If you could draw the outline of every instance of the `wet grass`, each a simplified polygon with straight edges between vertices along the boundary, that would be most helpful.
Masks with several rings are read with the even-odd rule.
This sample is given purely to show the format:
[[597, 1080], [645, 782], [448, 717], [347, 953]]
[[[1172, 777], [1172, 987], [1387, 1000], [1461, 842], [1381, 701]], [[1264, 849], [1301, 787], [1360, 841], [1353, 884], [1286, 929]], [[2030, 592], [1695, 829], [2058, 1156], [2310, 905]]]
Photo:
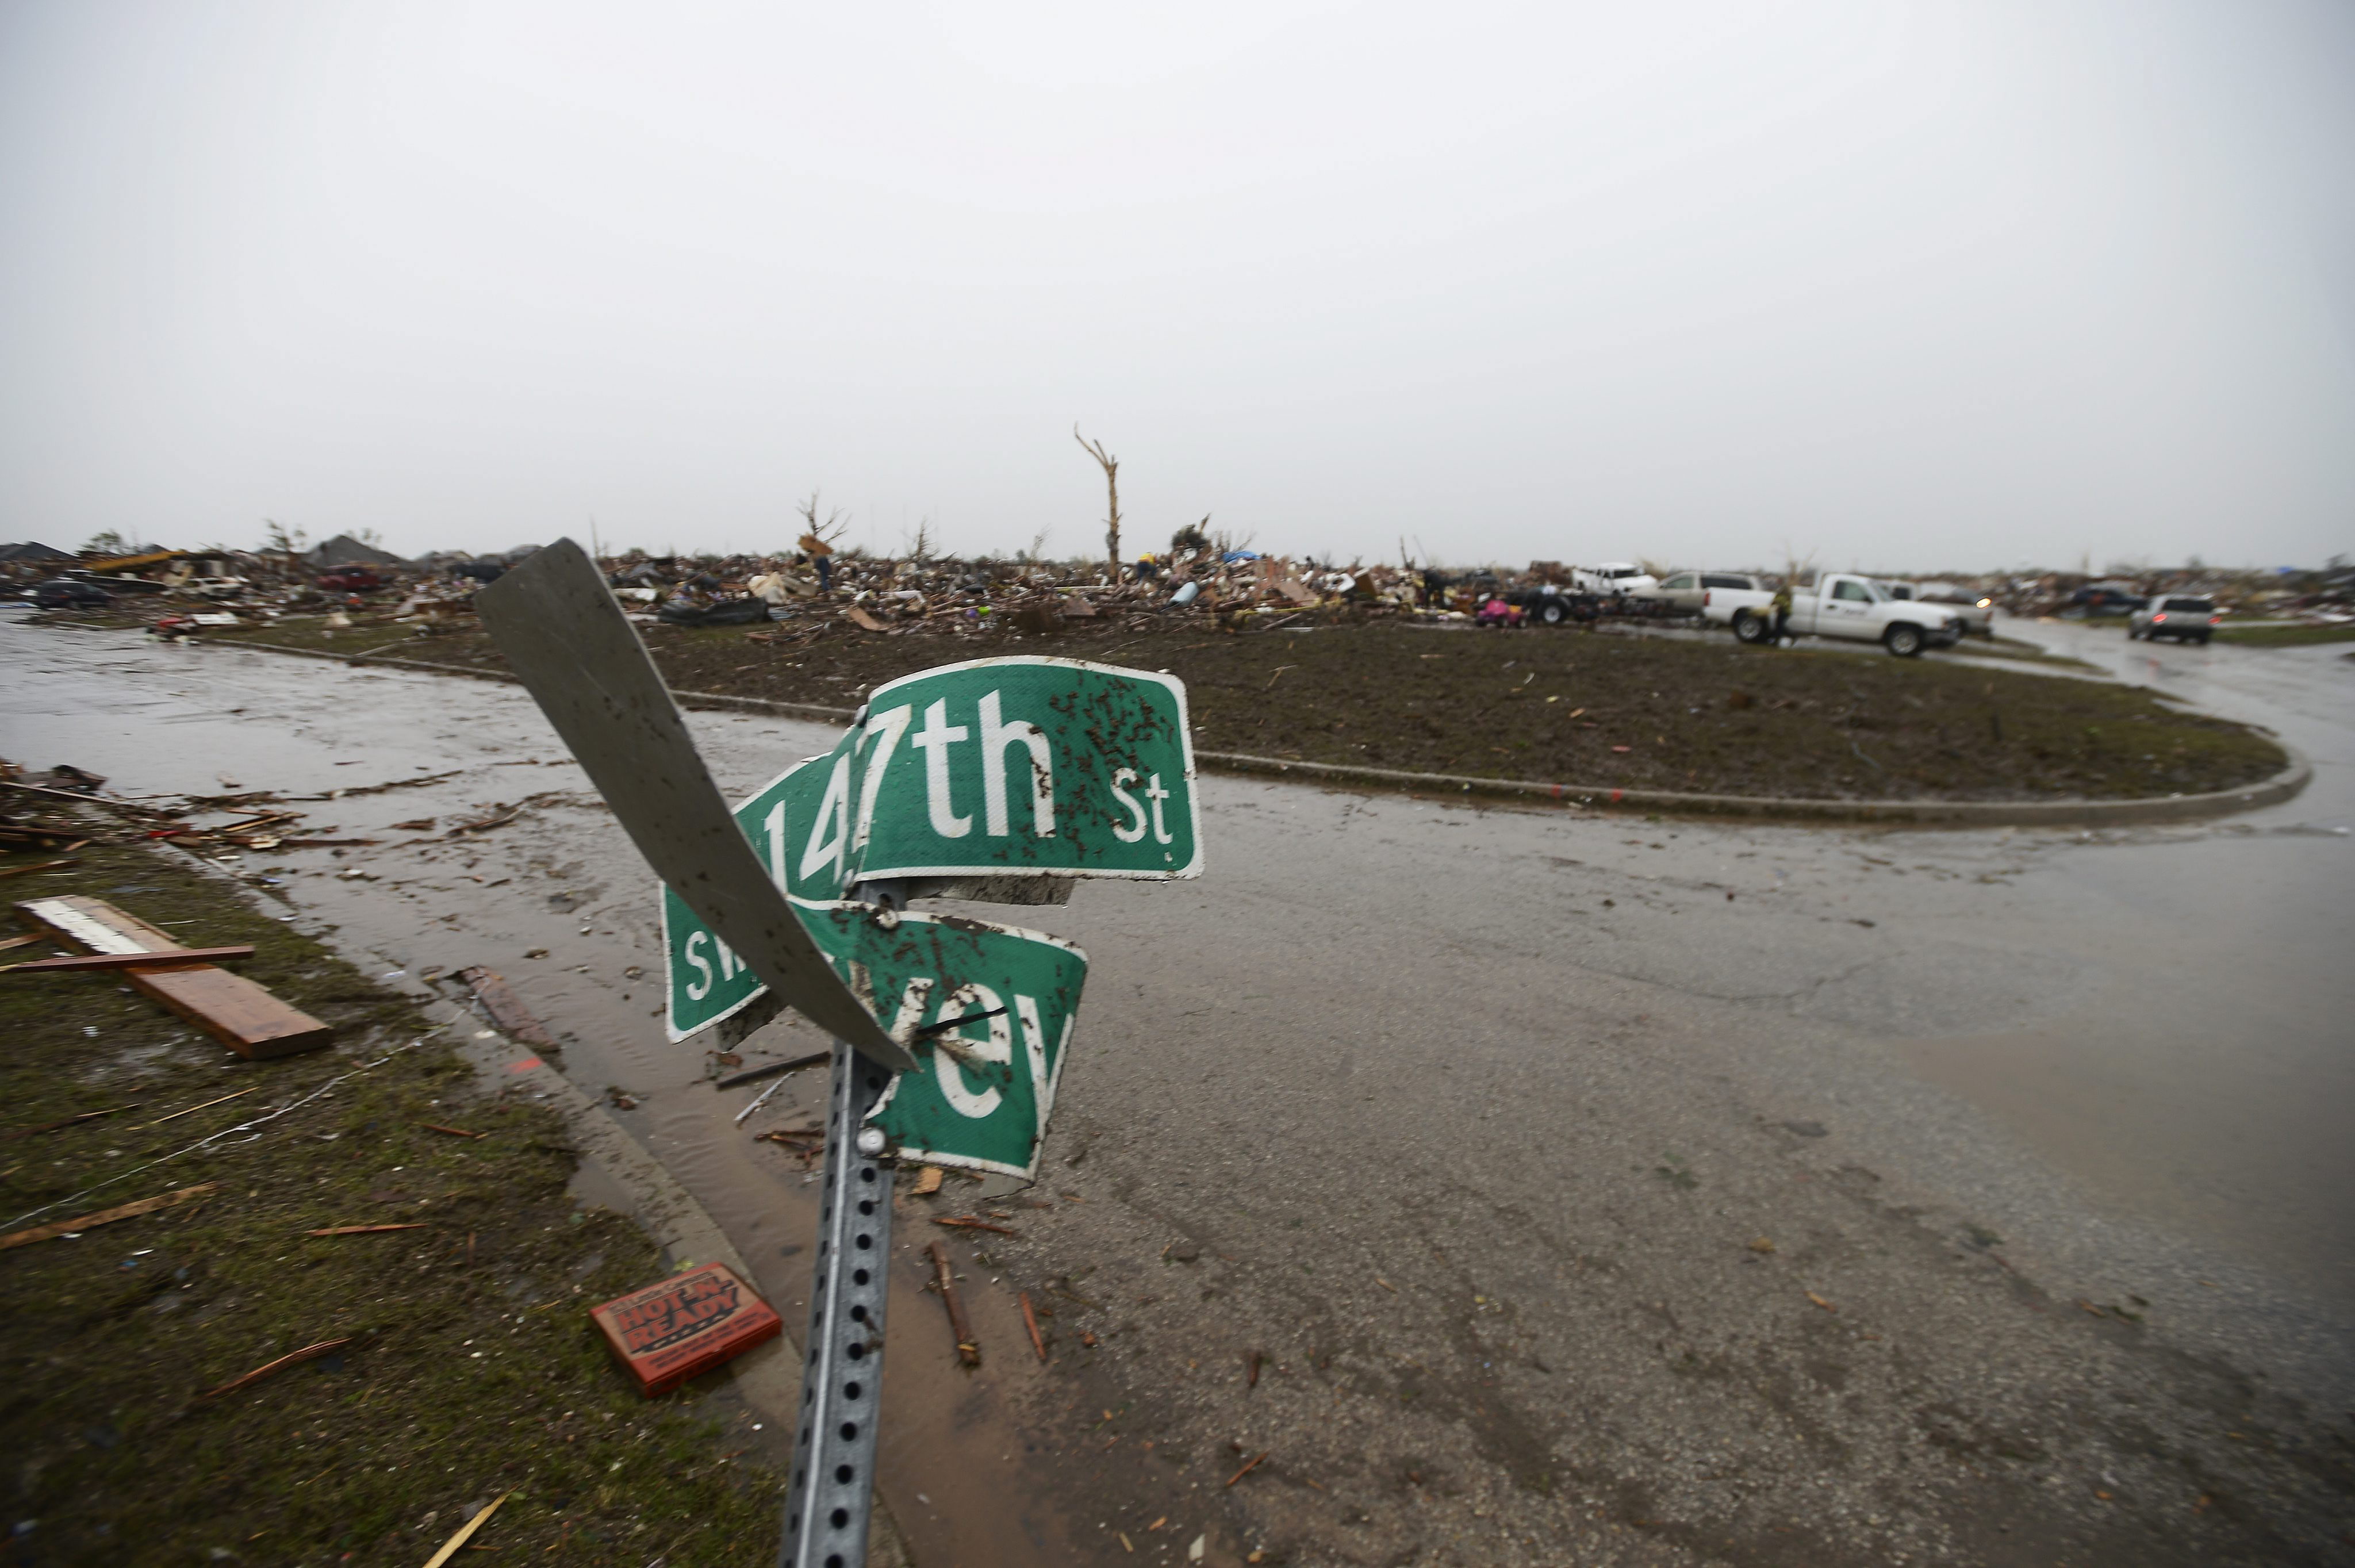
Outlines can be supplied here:
[[[2123, 798], [2232, 788], [2263, 780], [2287, 764], [2281, 748], [2241, 724], [2176, 712], [2137, 688], [2009, 672], [1991, 661], [1896, 659], [1871, 648], [1751, 649], [1726, 639], [1650, 637], [1569, 630], [1436, 630], [1381, 622], [1291, 631], [1234, 633], [1194, 621], [1155, 630], [893, 636], [832, 627], [813, 643], [748, 640], [745, 628], [646, 628], [644, 635], [674, 688], [851, 708], [872, 684], [938, 664], [1008, 654], [1043, 654], [1168, 670], [1185, 679], [1201, 750], [1594, 787], [1639, 787], [1742, 795], [1922, 799]], [[480, 632], [416, 639], [415, 656], [463, 667], [502, 667]]]
[[2216, 641], [2253, 646], [2292, 646], [2332, 644], [2355, 641], [2355, 624], [2337, 625], [2307, 625], [2220, 627], [2212, 634]]
[[[476, 1540], [516, 1562], [736, 1563], [773, 1551], [778, 1477], [731, 1458], [716, 1424], [696, 1414], [709, 1386], [645, 1402], [609, 1359], [585, 1308], [661, 1275], [658, 1253], [627, 1219], [576, 1206], [565, 1190], [575, 1160], [551, 1112], [485, 1088], [410, 1007], [231, 886], [159, 848], [91, 845], [70, 872], [13, 880], [13, 896], [90, 892], [196, 943], [256, 944], [241, 972], [337, 1029], [326, 1051], [248, 1063], [103, 973], [1, 980], [0, 1217], [10, 1230], [209, 1182], [202, 1200], [0, 1253], [0, 1309], [6, 1320], [0, 1432], [11, 1452], [16, 1563], [421, 1563], [482, 1503], [516, 1493]], [[355, 1074], [310, 1104], [213, 1147], [116, 1180], [123, 1171], [296, 1101], [343, 1073]], [[348, 1346], [218, 1399], [206, 1392], [297, 1349], [347, 1337]], [[314, 1239], [312, 1229], [388, 1222], [421, 1229]], [[117, 1106], [113, 1115], [47, 1132], [27, 1129]], [[240, 1097], [156, 1125], [158, 1118], [240, 1091]], [[429, 1131], [427, 1122], [487, 1133], [478, 1140]]]

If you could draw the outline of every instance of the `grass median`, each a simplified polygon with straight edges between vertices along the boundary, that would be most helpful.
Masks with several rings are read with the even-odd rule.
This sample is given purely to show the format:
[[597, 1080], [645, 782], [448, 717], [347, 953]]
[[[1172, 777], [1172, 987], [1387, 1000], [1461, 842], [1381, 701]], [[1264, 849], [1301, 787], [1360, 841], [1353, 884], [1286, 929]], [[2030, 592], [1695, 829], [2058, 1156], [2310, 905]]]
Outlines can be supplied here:
[[[156, 848], [92, 844], [71, 868], [11, 879], [11, 898], [94, 894], [196, 944], [254, 944], [239, 971], [336, 1029], [329, 1049], [274, 1061], [244, 1061], [102, 971], [0, 977], [0, 1024], [11, 1044], [0, 1072], [0, 1229], [12, 1231], [194, 1187], [209, 1189], [172, 1207], [0, 1252], [0, 1307], [9, 1325], [0, 1426], [16, 1465], [16, 1563], [421, 1563], [480, 1506], [514, 1493], [474, 1540], [512, 1563], [738, 1563], [773, 1552], [779, 1476], [734, 1454], [762, 1442], [698, 1412], [719, 1375], [651, 1403], [637, 1396], [589, 1324], [587, 1307], [661, 1276], [658, 1252], [625, 1217], [574, 1204], [566, 1189], [576, 1160], [552, 1112], [487, 1086], [412, 1007], [220, 880]], [[342, 1077], [315, 1101], [197, 1153], [164, 1157], [311, 1094]], [[338, 1340], [336, 1349], [223, 1394], [213, 1392], [294, 1351]], [[327, 1237], [310, 1232], [357, 1224], [412, 1227]]]
[[[1199, 749], [1392, 769], [1574, 784], [1762, 796], [1934, 800], [2121, 799], [2227, 789], [2261, 782], [2288, 763], [2281, 748], [2242, 724], [2179, 712], [2137, 688], [1833, 646], [1753, 650], [1725, 638], [1687, 639], [1558, 629], [1455, 630], [1374, 622], [1300, 631], [1231, 632], [1205, 623], [1028, 637], [1007, 633], [888, 635], [837, 624], [804, 642], [785, 627], [702, 629], [648, 627], [645, 636], [674, 689], [853, 708], [877, 682], [943, 663], [1018, 653], [1165, 668], [1187, 681]], [[487, 637], [471, 631], [368, 646], [467, 669], [503, 667]], [[294, 645], [304, 631], [282, 624], [259, 639]], [[362, 651], [348, 629], [323, 647]]]

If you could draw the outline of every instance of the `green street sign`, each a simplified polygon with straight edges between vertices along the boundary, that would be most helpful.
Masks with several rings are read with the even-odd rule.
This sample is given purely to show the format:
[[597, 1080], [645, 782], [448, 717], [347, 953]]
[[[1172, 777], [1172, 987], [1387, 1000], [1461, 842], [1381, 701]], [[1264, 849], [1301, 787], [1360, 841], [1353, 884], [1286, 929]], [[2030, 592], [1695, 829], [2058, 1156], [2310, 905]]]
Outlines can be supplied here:
[[911, 877], [1023, 874], [1159, 880], [1199, 876], [1202, 865], [1184, 684], [1169, 676], [1048, 657], [1006, 657], [942, 667], [888, 682], [872, 690], [856, 761], [856, 789], [843, 794], [834, 831], [844, 844], [845, 883]]
[[886, 1133], [903, 1158], [991, 1172], [1033, 1177], [1071, 1036], [1088, 965], [1078, 946], [1051, 935], [957, 917], [890, 912], [870, 905], [847, 901], [798, 909], [816, 945], [833, 960], [889, 1033], [909, 1046], [920, 1066], [897, 1075], [869, 1120]]
[[[731, 813], [773, 880], [784, 891], [798, 912], [804, 901], [827, 902], [839, 898], [843, 890], [838, 853], [811, 849], [811, 825], [834, 809], [827, 802], [847, 795], [851, 750], [861, 735], [852, 731], [829, 753], [795, 763], [736, 805]], [[763, 993], [762, 984], [666, 883], [660, 888], [666, 973], [666, 1029], [675, 1043], [732, 1015]]]
[[[1024, 875], [1156, 879], [1199, 876], [1202, 861], [1183, 683], [1165, 675], [1045, 657], [1010, 657], [942, 667], [887, 683], [871, 693], [867, 723], [846, 733], [828, 753], [795, 763], [732, 809], [761, 863], [802, 913], [807, 902], [832, 902], [858, 880], [939, 876]], [[763, 994], [759, 979], [667, 885], [661, 891], [666, 969], [666, 1033], [676, 1043], [724, 1019]]]

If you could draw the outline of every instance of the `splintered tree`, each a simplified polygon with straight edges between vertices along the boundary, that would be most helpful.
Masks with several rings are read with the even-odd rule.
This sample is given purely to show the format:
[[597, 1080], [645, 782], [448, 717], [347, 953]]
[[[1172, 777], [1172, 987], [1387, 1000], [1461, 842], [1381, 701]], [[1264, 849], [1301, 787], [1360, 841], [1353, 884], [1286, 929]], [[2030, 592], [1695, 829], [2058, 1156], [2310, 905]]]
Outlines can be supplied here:
[[1103, 467], [1108, 488], [1107, 555], [1110, 572], [1114, 581], [1118, 581], [1121, 563], [1120, 548], [1120, 514], [1118, 507], [1116, 476], [1119, 460], [1107, 453], [1101, 441], [1091, 442], [1082, 436], [1075, 423], [1074, 439]]
[[834, 543], [848, 528], [851, 519], [837, 507], [829, 509], [822, 523], [818, 516], [820, 492], [814, 489], [810, 496], [796, 507], [806, 526], [806, 531], [800, 542], [801, 550], [814, 558], [832, 554]]

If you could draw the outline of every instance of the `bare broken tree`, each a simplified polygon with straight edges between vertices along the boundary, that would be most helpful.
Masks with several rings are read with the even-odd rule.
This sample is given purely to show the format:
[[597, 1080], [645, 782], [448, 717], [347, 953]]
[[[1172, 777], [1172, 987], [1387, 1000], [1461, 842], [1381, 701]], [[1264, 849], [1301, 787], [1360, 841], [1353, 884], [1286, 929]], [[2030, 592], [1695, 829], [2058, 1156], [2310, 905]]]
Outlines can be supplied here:
[[810, 496], [796, 508], [806, 524], [805, 541], [813, 541], [820, 548], [813, 549], [808, 542], [803, 544], [804, 552], [815, 555], [830, 554], [834, 544], [848, 528], [851, 519], [838, 508], [830, 508], [822, 524], [817, 516], [820, 492], [814, 489]]
[[1118, 507], [1116, 477], [1118, 460], [1107, 453], [1100, 440], [1092, 443], [1082, 436], [1075, 422], [1074, 438], [1103, 468], [1108, 485], [1107, 550], [1110, 572], [1114, 581], [1118, 581], [1120, 568], [1120, 515]]

